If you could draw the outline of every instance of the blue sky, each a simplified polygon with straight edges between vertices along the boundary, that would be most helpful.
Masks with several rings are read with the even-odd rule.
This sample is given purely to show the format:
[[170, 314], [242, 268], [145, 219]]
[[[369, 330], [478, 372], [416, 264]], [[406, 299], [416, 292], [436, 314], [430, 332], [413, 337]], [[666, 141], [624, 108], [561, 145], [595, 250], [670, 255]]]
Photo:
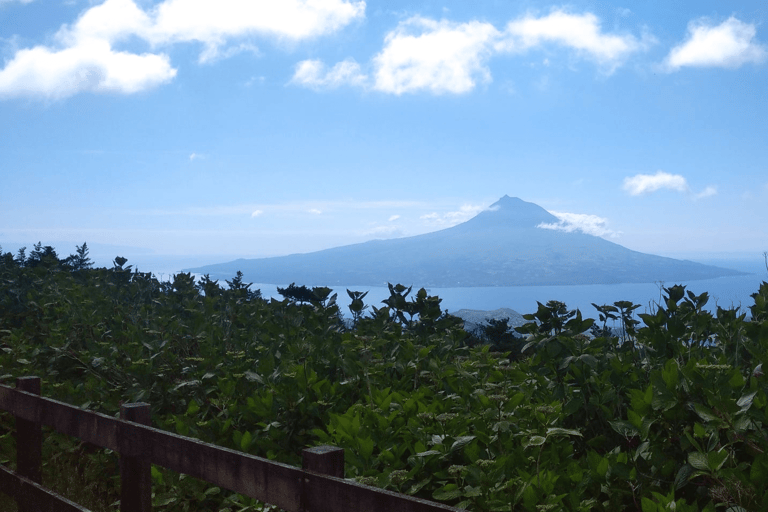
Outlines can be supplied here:
[[304, 252], [372, 239], [413, 235], [448, 227], [471, 217], [506, 194], [539, 204], [562, 219], [559, 229], [581, 229], [642, 252], [693, 257], [726, 252], [759, 255], [768, 248], [768, 11], [761, 1], [613, 2], [419, 2], [191, 0], [0, 0], [0, 245], [56, 244], [65, 255], [81, 243], [133, 247], [170, 256], [255, 257]]

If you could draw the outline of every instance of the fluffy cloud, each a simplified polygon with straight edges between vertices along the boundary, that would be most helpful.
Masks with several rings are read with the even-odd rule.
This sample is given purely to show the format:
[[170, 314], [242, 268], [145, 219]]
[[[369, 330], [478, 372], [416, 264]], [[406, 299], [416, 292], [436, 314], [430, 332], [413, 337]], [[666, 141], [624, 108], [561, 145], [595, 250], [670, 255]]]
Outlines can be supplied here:
[[278, 2], [253, 2], [249, 0], [221, 0], [215, 3], [202, 0], [166, 0], [148, 11], [142, 10], [134, 0], [107, 0], [101, 4], [87, 9], [74, 24], [63, 26], [55, 36], [53, 45], [18, 50], [0, 71], [0, 97], [41, 96], [53, 99], [63, 98], [81, 92], [114, 92], [128, 94], [151, 88], [171, 80], [177, 73], [164, 53], [134, 53], [114, 49], [117, 43], [142, 41], [153, 48], [174, 43], [195, 41], [203, 44], [204, 49], [200, 56], [201, 62], [232, 55], [241, 51], [258, 51], [248, 42], [225, 48], [228, 40], [253, 36], [263, 36], [291, 40], [305, 39], [330, 33], [364, 16], [365, 2], [351, 2], [344, 0], [282, 0]]
[[343, 0], [281, 0], [277, 2], [254, 2], [250, 0], [219, 0], [215, 2], [204, 0], [167, 0], [157, 6], [154, 12], [155, 22], [147, 34], [154, 43], [198, 41], [207, 46], [200, 59], [205, 60], [216, 56], [219, 48], [230, 38], [258, 35], [273, 36], [281, 39], [298, 40], [320, 36], [337, 31], [353, 21], [364, 17], [365, 1], [351, 2]]
[[57, 33], [56, 37], [62, 45], [73, 46], [94, 41], [105, 41], [112, 43], [134, 35], [145, 38], [151, 29], [152, 23], [150, 16], [135, 4], [134, 0], [106, 0], [106, 1], [85, 11], [72, 26], [65, 26]]
[[400, 218], [400, 215], [393, 215], [389, 217], [388, 221], [392, 222]]
[[141, 54], [115, 51], [107, 41], [96, 40], [59, 50], [53, 50], [40, 46], [29, 49], [19, 50], [11, 61], [0, 72], [0, 97], [29, 96], [41, 96], [52, 99], [60, 99], [83, 91], [100, 92], [134, 93], [170, 81], [177, 73], [171, 66], [167, 55]]
[[499, 32], [491, 24], [474, 21], [466, 23], [453, 23], [449, 21], [437, 21], [421, 17], [414, 17], [399, 24], [397, 28], [385, 37], [384, 48], [373, 60], [376, 70], [373, 88], [388, 93], [399, 94], [424, 90], [434, 93], [463, 93], [473, 89], [478, 81], [487, 82], [492, 79], [485, 62], [492, 52], [491, 43], [499, 37]]
[[697, 20], [688, 24], [688, 37], [686, 41], [672, 49], [665, 61], [665, 67], [670, 71], [675, 71], [685, 66], [698, 67], [715, 67], [736, 68], [748, 62], [759, 63], [765, 60], [768, 53], [765, 47], [755, 41], [756, 30], [755, 25], [742, 22], [733, 17], [716, 26], [708, 25], [706, 20]]
[[580, 231], [587, 234], [603, 237], [607, 236], [616, 237], [620, 234], [607, 228], [607, 219], [595, 215], [560, 212], [550, 211], [549, 213], [559, 218], [559, 223], [540, 223], [537, 228], [557, 230], [568, 232]]
[[359, 64], [350, 58], [337, 64], [328, 71], [326, 67], [320, 60], [306, 60], [297, 64], [291, 83], [315, 89], [326, 88], [336, 88], [343, 85], [362, 85], [366, 81], [367, 77], [361, 73]]
[[686, 180], [683, 176], [670, 174], [659, 170], [655, 175], [642, 174], [638, 174], [634, 176], [625, 178], [623, 188], [631, 195], [639, 195], [663, 189], [668, 189], [683, 192], [687, 191], [689, 188]]
[[503, 53], [523, 53], [543, 46], [552, 44], [574, 50], [579, 54], [596, 62], [610, 73], [632, 54], [647, 47], [653, 40], [649, 35], [639, 39], [634, 36], [605, 33], [601, 28], [599, 19], [593, 14], [572, 14], [558, 9], [545, 16], [537, 17], [529, 14], [509, 22], [503, 32], [489, 23], [477, 21], [460, 23], [417, 16], [405, 20], [385, 36], [383, 49], [371, 59], [371, 80], [363, 74], [355, 61], [344, 61], [328, 71], [321, 61], [311, 60], [300, 62], [291, 83], [317, 89], [336, 87], [343, 83], [371, 88], [386, 93], [398, 95], [424, 91], [434, 94], [458, 94], [470, 92], [480, 83], [489, 83], [492, 79], [488, 63], [492, 56]]
[[702, 192], [693, 194], [685, 178], [681, 175], [672, 174], [661, 171], [657, 171], [657, 173], [652, 175], [648, 174], [639, 174], [624, 179], [623, 189], [631, 195], [635, 196], [658, 191], [664, 189], [687, 193], [694, 199], [700, 199], [713, 196], [717, 194], [717, 188], [713, 186], [707, 186]]
[[647, 36], [642, 41], [631, 35], [606, 34], [601, 30], [600, 21], [593, 13], [573, 14], [560, 10], [555, 10], [548, 15], [539, 18], [529, 15], [512, 21], [507, 25], [504, 40], [498, 44], [499, 49], [518, 52], [551, 43], [573, 49], [604, 66], [611, 72], [631, 54], [646, 47], [653, 40]]
[[148, 53], [139, 54], [114, 50], [114, 43], [131, 35], [142, 32], [149, 23], [149, 17], [131, 0], [108, 0], [102, 4], [89, 9], [71, 26], [63, 26], [54, 38], [58, 44], [54, 47], [40, 46], [19, 50], [0, 72], [0, 97], [29, 96], [40, 96], [52, 99], [60, 99], [83, 91], [100, 92], [135, 93], [171, 80], [176, 74], [167, 55]]
[[254, 218], [259, 216], [263, 214], [263, 211], [261, 210], [254, 210], [251, 214], [251, 218]]

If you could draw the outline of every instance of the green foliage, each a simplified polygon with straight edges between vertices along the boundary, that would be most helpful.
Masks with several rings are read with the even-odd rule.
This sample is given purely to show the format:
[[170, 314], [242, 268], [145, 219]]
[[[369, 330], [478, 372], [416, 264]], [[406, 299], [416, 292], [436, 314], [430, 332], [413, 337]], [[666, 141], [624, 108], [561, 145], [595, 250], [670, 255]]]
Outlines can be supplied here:
[[292, 283], [285, 288], [277, 288], [278, 293], [286, 299], [292, 302], [302, 304], [323, 304], [329, 299], [329, 295], [332, 290], [326, 287], [315, 287], [311, 289], [303, 285], [298, 287], [295, 283]]
[[[123, 402], [150, 402], [155, 427], [298, 466], [302, 448], [327, 443], [345, 448], [347, 478], [476, 511], [519, 510], [614, 511], [768, 510], [768, 437], [765, 432], [768, 400], [763, 364], [768, 354], [768, 282], [754, 294], [750, 320], [737, 309], [706, 311], [707, 294], [696, 295], [679, 286], [668, 287], [654, 312], [634, 316], [638, 306], [624, 301], [597, 307], [599, 324], [555, 300], [539, 306], [514, 337], [505, 321], [492, 322], [485, 331], [498, 342], [468, 347], [461, 322], [440, 309], [440, 299], [401, 285], [390, 285], [390, 297], [366, 316], [365, 293], [349, 291], [354, 326], [344, 326], [331, 289], [288, 286], [283, 301], [263, 301], [237, 274], [226, 290], [206, 276], [197, 283], [184, 272], [163, 283], [116, 258], [112, 268], [89, 268], [85, 243], [79, 265], [62, 259], [38, 243], [27, 258], [0, 253], [0, 381], [9, 385], [16, 376], [36, 374], [43, 378], [43, 395], [115, 416]], [[70, 489], [93, 510], [117, 510], [119, 495], [116, 455], [51, 433], [46, 436], [46, 473], [56, 487]], [[266, 505], [154, 466], [153, 503], [156, 510], [270, 510]], [[12, 419], [0, 414], [0, 459], [13, 467]], [[515, 350], [494, 351], [505, 343], [514, 344]]]
[[[260, 290], [251, 291], [250, 287], [253, 283], [245, 283], [243, 279], [243, 275], [241, 271], [238, 271], [232, 281], [226, 280], [226, 282], [229, 287], [227, 295], [236, 299], [252, 300], [260, 298], [261, 294]], [[214, 291], [213, 288], [216, 283], [212, 283], [207, 275], [201, 286], [206, 287], [212, 292], [210, 296], [215, 296], [219, 294], [218, 290]]]
[[516, 334], [514, 330], [509, 324], [509, 318], [495, 319], [492, 318], [487, 321], [487, 324], [482, 326], [477, 330], [469, 335], [465, 340], [468, 346], [475, 347], [481, 344], [487, 344], [491, 352], [508, 354], [509, 359], [521, 359], [523, 356], [522, 349], [525, 344], [525, 338]]
[[348, 307], [353, 316], [353, 323], [356, 327], [368, 306], [364, 304], [363, 300], [369, 292], [351, 291], [347, 289], [347, 293], [351, 300], [350, 304]]

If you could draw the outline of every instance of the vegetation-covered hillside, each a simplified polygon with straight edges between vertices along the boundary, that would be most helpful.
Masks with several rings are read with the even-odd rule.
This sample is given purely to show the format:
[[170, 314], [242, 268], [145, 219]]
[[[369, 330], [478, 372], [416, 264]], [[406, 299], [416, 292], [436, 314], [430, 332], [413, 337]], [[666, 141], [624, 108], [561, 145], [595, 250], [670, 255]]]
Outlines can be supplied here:
[[[347, 478], [473, 510], [662, 511], [768, 511], [768, 433], [768, 384], [761, 365], [768, 354], [768, 282], [755, 292], [749, 323], [742, 311], [718, 309], [714, 315], [702, 309], [708, 298], [672, 285], [654, 312], [635, 316], [633, 304], [596, 305], [596, 321], [555, 301], [539, 306], [516, 336], [503, 332], [506, 324], [497, 322], [486, 331], [493, 345], [468, 337], [459, 320], [442, 312], [439, 298], [396, 285], [381, 308], [364, 305], [364, 292], [350, 291], [353, 325], [341, 321], [339, 309], [328, 288], [287, 287], [283, 301], [266, 301], [237, 275], [223, 287], [206, 277], [197, 284], [190, 274], [180, 273], [169, 283], [133, 270], [122, 257], [110, 268], [91, 269], [85, 244], [70, 258], [59, 258], [54, 249], [38, 244], [30, 254], [0, 254], [0, 380], [7, 386], [23, 374], [43, 377], [43, 395], [116, 416], [121, 402], [150, 402], [154, 426], [235, 449], [298, 465], [302, 448], [329, 443], [345, 448]], [[44, 484], [94, 510], [117, 510], [119, 494], [117, 455], [53, 433], [44, 442]], [[152, 468], [155, 510], [270, 510], [264, 505], [160, 468]], [[0, 462], [14, 467], [13, 418], [0, 413]], [[0, 509], [11, 509], [10, 501], [0, 495]]]

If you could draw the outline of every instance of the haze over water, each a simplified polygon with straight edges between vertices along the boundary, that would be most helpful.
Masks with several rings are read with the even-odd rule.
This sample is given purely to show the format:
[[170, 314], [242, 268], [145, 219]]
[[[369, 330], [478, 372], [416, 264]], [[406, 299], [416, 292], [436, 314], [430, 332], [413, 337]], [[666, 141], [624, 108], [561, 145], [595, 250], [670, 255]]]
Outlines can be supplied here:
[[[660, 290], [657, 283], [631, 283], [610, 285], [532, 286], [502, 287], [427, 288], [429, 294], [440, 296], [442, 309], [452, 312], [462, 309], [491, 310], [502, 308], [510, 308], [522, 314], [536, 312], [537, 301], [544, 303], [550, 300], [565, 302], [569, 309], [580, 309], [585, 317], [596, 318], [597, 313], [591, 302], [600, 305], [625, 300], [641, 305], [637, 312], [648, 312], [654, 303], [660, 300]], [[747, 312], [753, 301], [750, 295], [758, 291], [761, 282], [768, 281], [768, 270], [758, 264], [746, 264], [742, 261], [728, 261], [706, 261], [709, 263], [755, 273], [746, 275], [675, 283], [664, 283], [665, 288], [679, 283], [697, 295], [707, 291], [710, 299], [705, 308], [715, 314], [717, 306], [727, 309], [733, 306], [742, 306], [742, 312]], [[382, 307], [381, 301], [390, 296], [387, 287], [343, 286], [333, 288], [344, 313], [349, 314], [346, 306], [349, 302], [346, 289], [369, 292], [365, 299], [366, 304]], [[259, 288], [265, 298], [283, 299], [276, 291], [276, 286], [269, 284], [254, 284], [254, 288]], [[411, 295], [419, 289], [415, 285]]]

